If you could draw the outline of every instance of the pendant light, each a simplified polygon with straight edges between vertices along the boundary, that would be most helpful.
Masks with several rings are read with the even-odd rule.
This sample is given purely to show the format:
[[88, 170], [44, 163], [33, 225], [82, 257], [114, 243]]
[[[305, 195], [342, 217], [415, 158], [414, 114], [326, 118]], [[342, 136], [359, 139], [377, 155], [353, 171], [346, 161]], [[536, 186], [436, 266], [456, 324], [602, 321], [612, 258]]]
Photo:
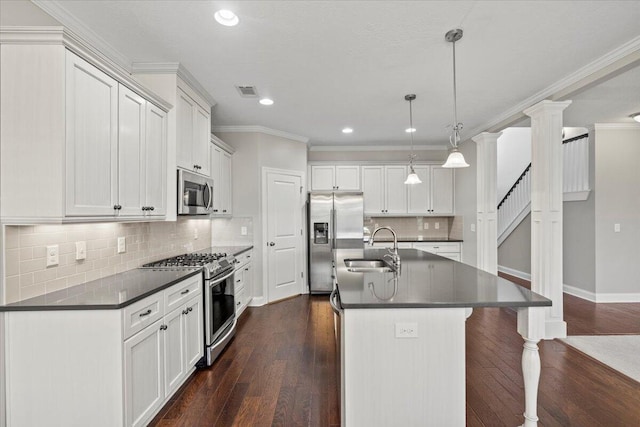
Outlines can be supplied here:
[[453, 94], [454, 116], [454, 121], [450, 138], [450, 142], [452, 148], [446, 162], [441, 166], [444, 168], [457, 168], [468, 167], [469, 165], [465, 160], [462, 154], [458, 149], [458, 145], [460, 138], [459, 131], [463, 128], [463, 124], [458, 122], [457, 115], [457, 106], [456, 75], [455, 48], [455, 43], [462, 38], [463, 34], [462, 29], [454, 29], [447, 32], [445, 36], [445, 40], [452, 43], [453, 47]]
[[423, 183], [415, 172], [413, 164], [416, 156], [413, 152], [413, 134], [415, 130], [412, 123], [412, 101], [416, 99], [416, 94], [406, 94], [404, 100], [409, 101], [410, 121], [410, 126], [407, 130], [411, 136], [411, 153], [409, 156], [409, 173], [406, 180], [404, 184], [410, 185]]

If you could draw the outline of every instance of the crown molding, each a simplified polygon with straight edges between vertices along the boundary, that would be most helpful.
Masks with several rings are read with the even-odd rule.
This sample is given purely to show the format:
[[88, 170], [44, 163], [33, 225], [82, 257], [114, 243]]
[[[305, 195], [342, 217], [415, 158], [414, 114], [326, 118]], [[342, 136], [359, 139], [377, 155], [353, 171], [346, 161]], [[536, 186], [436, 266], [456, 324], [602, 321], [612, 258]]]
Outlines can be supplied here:
[[160, 62], [144, 63], [139, 63], [137, 62], [132, 64], [131, 68], [133, 74], [175, 74], [203, 97], [211, 106], [215, 106], [217, 103], [213, 97], [209, 93], [187, 69], [180, 62], [168, 62], [164, 63]]
[[[324, 152], [359, 152], [366, 151], [370, 152], [375, 151], [410, 151], [412, 150], [410, 146], [398, 146], [394, 145], [376, 146], [347, 146], [343, 145], [337, 146], [324, 146], [314, 145], [309, 148], [309, 151]], [[445, 145], [414, 146], [414, 144], [413, 151], [446, 151], [449, 147]]]
[[609, 76], [613, 76], [634, 66], [640, 64], [640, 36], [638, 36], [553, 84], [529, 97], [488, 122], [471, 130], [469, 134], [474, 135], [484, 132], [493, 132], [501, 130], [523, 119], [529, 118], [522, 111], [546, 99], [553, 100], [561, 100], [576, 93], [598, 82], [605, 80]]
[[30, 1], [58, 21], [72, 32], [78, 34], [98, 51], [107, 60], [128, 73], [131, 73], [131, 59], [127, 57], [118, 51], [90, 28], [64, 9], [56, 0], [32, 0]]
[[217, 146], [231, 154], [235, 153], [235, 148], [225, 142], [215, 135], [211, 133], [210, 137], [210, 141]]
[[250, 132], [261, 133], [284, 138], [303, 143], [307, 144], [310, 138], [290, 133], [261, 126], [212, 126], [212, 132], [219, 133], [233, 133]]
[[595, 123], [593, 128], [597, 131], [598, 130], [640, 130], [640, 123]]

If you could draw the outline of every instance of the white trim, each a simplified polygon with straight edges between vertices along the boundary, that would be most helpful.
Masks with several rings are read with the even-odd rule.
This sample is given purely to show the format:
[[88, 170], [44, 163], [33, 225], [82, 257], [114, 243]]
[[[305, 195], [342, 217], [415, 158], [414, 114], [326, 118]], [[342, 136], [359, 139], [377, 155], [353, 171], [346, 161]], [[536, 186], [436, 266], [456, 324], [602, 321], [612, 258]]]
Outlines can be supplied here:
[[597, 130], [625, 130], [623, 129], [632, 130], [640, 130], [640, 123], [634, 122], [628, 123], [598, 123], [594, 124], [594, 128], [597, 132]]
[[565, 192], [563, 194], [563, 201], [565, 202], [578, 201], [583, 201], [588, 199], [591, 190], [585, 190], [587, 191]]
[[266, 134], [280, 137], [307, 144], [310, 138], [283, 131], [277, 130], [262, 126], [257, 126], [253, 125], [249, 126], [212, 126], [212, 132], [217, 133], [230, 133], [253, 132]]
[[[475, 135], [485, 131], [489, 131], [495, 126], [503, 124], [507, 122], [513, 123], [525, 117], [522, 111], [543, 100], [553, 98], [555, 94], [571, 88], [573, 93], [577, 93], [579, 89], [593, 82], [588, 78], [602, 71], [615, 63], [633, 55], [639, 56], [640, 50], [640, 35], [604, 55], [562, 79], [517, 104], [513, 107], [488, 122], [469, 131], [469, 135]], [[612, 76], [616, 70], [611, 70], [604, 75], [607, 76]], [[632, 64], [640, 58], [630, 58]], [[630, 64], [623, 64], [617, 69], [621, 69]]]
[[589, 291], [569, 285], [565, 284], [563, 286], [563, 292], [576, 297], [596, 303], [596, 294], [590, 291]]
[[253, 307], [258, 307], [262, 306], [266, 304], [266, 298], [263, 296], [259, 297], [253, 297], [249, 303], [248, 306]]
[[217, 103], [215, 100], [190, 72], [179, 62], [170, 62], [162, 63], [158, 62], [148, 63], [142, 63], [136, 62], [131, 65], [132, 74], [175, 74], [206, 100], [213, 108]]
[[515, 229], [524, 219], [530, 213], [531, 209], [531, 202], [529, 202], [518, 215], [514, 219], [504, 231], [498, 237], [498, 246], [500, 246]]
[[640, 303], [640, 293], [596, 293], [596, 303]]
[[223, 150], [230, 154], [234, 154], [236, 150], [231, 146], [213, 134], [211, 134], [210, 137], [210, 142], [217, 146]]
[[[325, 151], [334, 152], [334, 151], [343, 152], [378, 151], [411, 151], [411, 147], [407, 145], [402, 145], [398, 146], [394, 145], [376, 146], [364, 146], [360, 145], [354, 146], [355, 145], [348, 146], [342, 145], [338, 146], [332, 145], [314, 145], [309, 148], [309, 151]], [[446, 151], [449, 147], [446, 145], [431, 145], [425, 146], [423, 145], [413, 146], [413, 151]]]
[[520, 278], [524, 280], [531, 281], [531, 274], [507, 267], [498, 265], [498, 272], [500, 272], [516, 277]]
[[131, 59], [127, 57], [118, 51], [90, 28], [71, 14], [60, 5], [58, 1], [54, 0], [32, 0], [30, 1], [58, 21], [63, 25], [79, 35], [93, 46], [107, 58], [129, 73], [131, 72]]
[[[267, 190], [267, 174], [272, 173], [294, 176], [300, 178], [300, 184], [302, 188], [299, 201], [301, 210], [306, 203], [306, 189], [305, 172], [303, 171], [272, 168], [263, 166], [261, 169], [261, 189], [260, 204], [262, 236], [262, 240], [259, 244], [263, 245], [262, 256], [262, 277], [263, 291], [261, 301], [264, 304], [269, 302], [269, 288], [268, 271], [266, 267], [268, 264], [268, 252], [264, 249], [268, 241], [267, 206], [264, 199], [268, 197]], [[305, 239], [304, 234], [300, 236], [301, 251], [299, 260], [304, 276], [300, 282], [299, 293], [303, 295], [305, 287], [305, 280], [307, 276], [305, 257]], [[301, 213], [301, 227], [305, 228], [305, 217]]]

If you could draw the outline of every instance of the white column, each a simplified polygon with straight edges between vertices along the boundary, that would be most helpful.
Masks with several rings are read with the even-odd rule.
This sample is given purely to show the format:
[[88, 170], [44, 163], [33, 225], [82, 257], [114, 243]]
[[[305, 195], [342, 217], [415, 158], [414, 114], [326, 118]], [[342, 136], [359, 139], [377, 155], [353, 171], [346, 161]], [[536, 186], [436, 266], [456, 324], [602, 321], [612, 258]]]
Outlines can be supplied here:
[[557, 102], [545, 100], [524, 111], [531, 119], [532, 148], [531, 189], [531, 276], [532, 290], [552, 300], [552, 306], [546, 309], [544, 339], [566, 338], [566, 323], [563, 319], [563, 229], [562, 225], [563, 215], [563, 197], [562, 178], [563, 174], [562, 139], [563, 110], [570, 105], [571, 101]]
[[497, 274], [497, 166], [497, 140], [502, 134], [501, 132], [495, 133], [484, 132], [472, 138], [477, 145], [477, 164], [476, 168], [477, 182], [477, 268], [481, 269], [493, 274]]

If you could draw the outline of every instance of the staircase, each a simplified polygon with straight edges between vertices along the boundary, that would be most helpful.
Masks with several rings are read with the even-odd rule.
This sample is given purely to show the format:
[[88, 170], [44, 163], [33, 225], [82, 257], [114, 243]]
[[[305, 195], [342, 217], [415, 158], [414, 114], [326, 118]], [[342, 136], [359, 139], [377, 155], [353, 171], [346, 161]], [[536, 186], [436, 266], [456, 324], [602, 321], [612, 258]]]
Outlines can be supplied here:
[[[588, 133], [563, 141], [563, 183], [564, 201], [573, 201], [586, 200], [589, 194], [589, 154]], [[531, 211], [531, 162], [498, 205], [498, 212], [497, 216], [498, 224], [498, 244], [499, 246]]]

